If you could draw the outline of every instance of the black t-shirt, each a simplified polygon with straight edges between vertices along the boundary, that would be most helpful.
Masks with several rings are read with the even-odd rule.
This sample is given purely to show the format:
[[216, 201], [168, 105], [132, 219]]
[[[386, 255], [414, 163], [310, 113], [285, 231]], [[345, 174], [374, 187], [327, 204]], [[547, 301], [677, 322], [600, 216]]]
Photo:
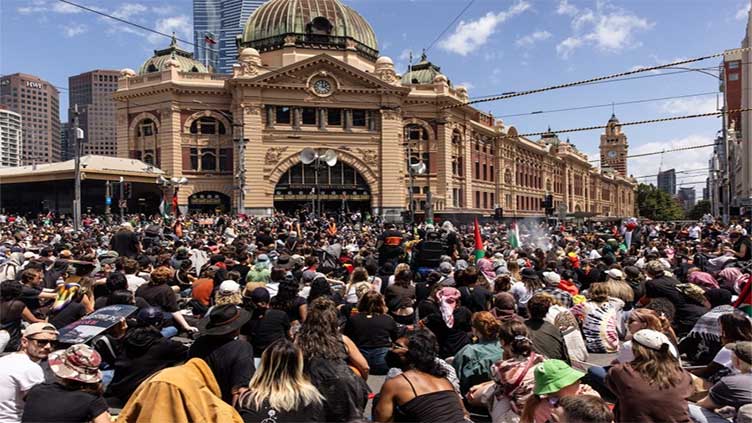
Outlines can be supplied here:
[[492, 301], [494, 295], [489, 291], [482, 287], [468, 287], [464, 286], [459, 288], [461, 295], [461, 303], [473, 312], [487, 311], [486, 305]]
[[177, 298], [175, 293], [169, 285], [163, 284], [159, 285], [143, 284], [136, 291], [136, 297], [142, 298], [152, 306], [157, 306], [161, 307], [163, 311], [171, 313], [178, 311]]
[[291, 423], [322, 422], [326, 420], [322, 403], [312, 403], [305, 407], [298, 410], [284, 411], [271, 408], [265, 399], [260, 410], [256, 410], [249, 408], [239, 408], [238, 410], [245, 423]]
[[120, 231], [111, 237], [110, 243], [111, 249], [117, 252], [120, 257], [126, 257], [135, 258], [138, 254], [138, 249], [139, 239], [136, 233], [128, 231]]
[[265, 311], [255, 310], [250, 320], [241, 328], [241, 334], [247, 337], [252, 346], [255, 357], [260, 357], [265, 348], [276, 340], [287, 337], [290, 329], [291, 325], [288, 315], [284, 311], [273, 309], [269, 309]]
[[247, 387], [255, 370], [253, 349], [250, 343], [235, 339], [229, 339], [225, 337], [209, 336], [205, 335], [198, 338], [189, 349], [189, 358], [201, 358], [208, 364], [212, 371], [222, 392], [222, 398], [227, 404], [232, 404], [232, 389], [238, 387]]
[[704, 314], [708, 311], [704, 306], [695, 303], [688, 300], [677, 288], [678, 281], [672, 278], [665, 276], [647, 281], [645, 285], [645, 295], [650, 298], [667, 298], [674, 306], [676, 311], [673, 323], [678, 336], [683, 336], [690, 332], [697, 321]]
[[454, 320], [454, 324], [452, 328], [448, 327], [443, 319], [441, 313], [437, 313], [429, 314], [426, 318], [426, 327], [436, 335], [439, 346], [439, 354], [441, 358], [453, 356], [463, 347], [471, 342], [469, 334], [471, 330], [471, 320], [472, 312], [464, 306], [460, 306], [455, 309], [453, 314]]
[[21, 330], [21, 326], [23, 310], [26, 308], [25, 304], [19, 300], [12, 300], [0, 302], [0, 329], [6, 330], [9, 333], [10, 339], [5, 349], [6, 352], [16, 351], [20, 348]]
[[85, 306], [79, 302], [71, 302], [62, 310], [50, 318], [49, 322], [59, 329], [64, 327], [78, 320], [87, 314]]
[[41, 307], [39, 296], [43, 289], [39, 288], [33, 287], [27, 285], [23, 285], [22, 292], [20, 299], [24, 302], [26, 306], [29, 310], [33, 312]]
[[752, 259], [752, 240], [747, 236], [742, 236], [734, 245], [734, 250], [738, 252], [741, 250], [741, 245], [746, 245], [746, 252], [745, 256], [737, 259], [740, 261], [747, 261]]
[[46, 383], [37, 385], [30, 390], [26, 398], [22, 420], [24, 422], [88, 422], [107, 411], [108, 407], [102, 396], [76, 390], [70, 390], [57, 383]]
[[349, 337], [360, 348], [378, 348], [389, 347], [392, 341], [398, 337], [398, 328], [396, 323], [392, 317], [384, 314], [372, 314], [358, 313], [350, 317], [345, 327], [344, 334]]

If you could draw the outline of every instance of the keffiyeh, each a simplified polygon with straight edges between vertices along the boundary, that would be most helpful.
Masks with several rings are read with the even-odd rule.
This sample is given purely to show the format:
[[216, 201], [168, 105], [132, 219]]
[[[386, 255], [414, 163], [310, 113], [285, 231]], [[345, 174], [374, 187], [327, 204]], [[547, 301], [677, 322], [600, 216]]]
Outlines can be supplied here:
[[454, 324], [454, 311], [461, 296], [460, 292], [456, 289], [451, 287], [445, 287], [437, 292], [437, 298], [443, 319], [448, 327], [452, 328]]

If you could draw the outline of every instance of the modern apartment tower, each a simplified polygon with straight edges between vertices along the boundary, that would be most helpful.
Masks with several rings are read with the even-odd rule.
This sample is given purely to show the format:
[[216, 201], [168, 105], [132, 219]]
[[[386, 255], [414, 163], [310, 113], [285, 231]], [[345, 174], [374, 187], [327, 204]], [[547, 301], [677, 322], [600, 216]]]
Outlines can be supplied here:
[[8, 109], [21, 115], [22, 123], [21, 165], [56, 162], [61, 160], [59, 97], [59, 91], [50, 83], [36, 76], [22, 73], [16, 73], [8, 75], [0, 76], [0, 104], [5, 104]]
[[236, 37], [241, 34], [249, 17], [266, 0], [193, 0], [194, 40], [194, 57], [217, 73], [232, 73], [232, 65], [236, 62], [237, 51]]
[[[79, 117], [79, 127], [84, 130], [84, 134], [82, 154], [89, 154], [111, 156], [117, 156], [115, 109], [116, 109], [113, 93], [117, 90], [117, 82], [121, 72], [113, 70], [93, 70], [69, 78], [69, 110], [76, 104], [78, 105]], [[72, 143], [67, 143], [66, 158], [73, 158]]]
[[21, 165], [22, 133], [22, 118], [20, 114], [7, 109], [4, 105], [0, 105], [0, 167], [16, 167]]
[[671, 169], [659, 172], [657, 179], [657, 183], [659, 190], [667, 193], [673, 197], [676, 193], [676, 176], [675, 169]]

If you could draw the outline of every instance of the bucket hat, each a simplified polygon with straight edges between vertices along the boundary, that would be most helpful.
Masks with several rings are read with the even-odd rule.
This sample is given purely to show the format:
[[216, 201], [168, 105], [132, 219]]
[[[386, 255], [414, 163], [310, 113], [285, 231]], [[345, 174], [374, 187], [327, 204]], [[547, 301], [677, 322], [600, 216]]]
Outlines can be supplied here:
[[575, 370], [562, 360], [554, 359], [549, 359], [536, 366], [534, 370], [534, 377], [535, 383], [534, 394], [539, 395], [545, 395], [557, 392], [564, 388], [573, 384], [586, 375], [585, 373]]
[[63, 379], [76, 381], [84, 383], [97, 383], [101, 381], [102, 375], [98, 368], [101, 363], [101, 356], [97, 351], [84, 344], [76, 344], [65, 350], [60, 350], [50, 353], [48, 360], [51, 369], [55, 375]]

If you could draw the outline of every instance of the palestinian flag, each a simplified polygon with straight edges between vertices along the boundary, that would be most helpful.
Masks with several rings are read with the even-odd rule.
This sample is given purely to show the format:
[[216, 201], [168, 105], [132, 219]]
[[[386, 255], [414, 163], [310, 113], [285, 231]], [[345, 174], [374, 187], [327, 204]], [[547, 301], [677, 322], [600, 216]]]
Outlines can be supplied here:
[[205, 33], [205, 37], [204, 40], [206, 44], [213, 45], [217, 43], [215, 39], [214, 40], [214, 35], [209, 33]]
[[485, 251], [483, 246], [483, 242], [477, 218], [475, 218], [474, 225], [474, 243], [475, 249], [474, 254], [477, 261], [485, 256]]
[[748, 278], [747, 282], [740, 287], [741, 291], [737, 300], [733, 305], [738, 309], [748, 315], [752, 317], [752, 275]]
[[508, 241], [514, 249], [519, 248], [520, 246], [520, 242], [519, 233], [516, 221], [515, 220], [507, 231]]

